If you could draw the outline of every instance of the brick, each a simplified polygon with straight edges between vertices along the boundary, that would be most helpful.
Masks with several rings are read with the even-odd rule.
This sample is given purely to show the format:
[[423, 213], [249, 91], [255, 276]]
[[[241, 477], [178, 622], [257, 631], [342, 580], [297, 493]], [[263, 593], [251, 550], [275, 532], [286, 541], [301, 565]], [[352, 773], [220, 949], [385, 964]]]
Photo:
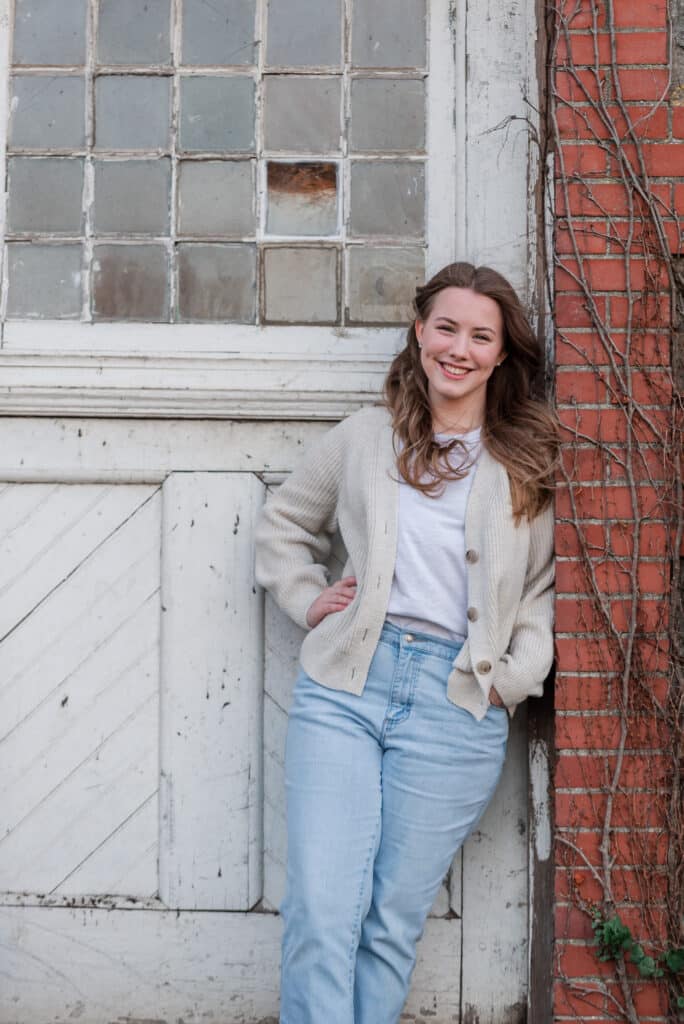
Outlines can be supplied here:
[[[555, 303], [556, 322], [561, 326], [575, 328], [592, 326], [592, 320], [587, 308], [587, 302], [583, 294], [577, 293], [564, 293], [557, 296]], [[605, 321], [607, 309], [607, 302], [604, 296], [594, 296], [597, 315], [601, 320]]]
[[[640, 524], [639, 535], [641, 556], [665, 556], [667, 552], [667, 530], [664, 523], [646, 523]], [[634, 525], [628, 522], [624, 524], [618, 523], [609, 527], [609, 550], [618, 557], [630, 556], [633, 550], [635, 534]]]
[[560, 154], [556, 162], [555, 167], [557, 177], [576, 175], [583, 176], [605, 176], [608, 168], [607, 155], [604, 150], [591, 143], [578, 144], [573, 141], [563, 143]]
[[620, 0], [619, 4], [614, 4], [614, 16], [616, 28], [632, 29], [637, 28], [665, 28], [667, 24], [667, 15], [666, 0]]
[[[563, 672], [561, 679], [557, 673], [555, 691], [555, 706], [557, 710], [597, 710], [615, 708], [615, 684], [613, 677], [599, 676], [574, 676]], [[568, 604], [568, 617], [572, 616], [572, 605], [576, 603], [576, 599], [560, 600], [556, 601], [556, 630], [565, 631], [566, 625], [559, 618], [559, 606]]]
[[574, 241], [569, 229], [567, 220], [562, 219], [556, 222], [555, 231], [555, 251], [557, 255], [574, 254], [576, 245], [578, 251], [582, 254], [604, 254], [608, 247], [608, 226], [605, 220], [574, 221], [572, 226]]
[[[569, 212], [575, 216], [597, 217], [606, 215], [627, 217], [629, 213], [628, 195], [623, 185], [616, 183], [589, 182], [591, 183], [570, 183], [567, 188], [569, 207]], [[657, 183], [651, 186], [652, 194], [669, 209], [671, 203], [671, 189], [669, 185]], [[556, 216], [566, 216], [568, 211], [563, 190], [556, 186]]]
[[672, 135], [673, 139], [684, 139], [684, 106], [679, 105], [672, 108]]
[[558, 967], [559, 973], [570, 978], [591, 977], [598, 975], [611, 978], [614, 974], [614, 964], [606, 962], [602, 962], [598, 959], [596, 947], [592, 945], [571, 945], [563, 943], [559, 952]]
[[[629, 793], [619, 792], [614, 794], [611, 816], [611, 827], [664, 828], [666, 823], [667, 795], [650, 792]], [[556, 826], [560, 828], [573, 827], [582, 828], [602, 828], [606, 818], [608, 797], [605, 793], [556, 793], [554, 811]]]
[[[617, 904], [628, 902], [642, 903], [647, 892], [649, 901], [661, 901], [665, 898], [668, 886], [666, 874], [661, 870], [653, 869], [645, 865], [634, 868], [624, 867], [613, 869], [611, 880], [614, 897]], [[557, 867], [555, 874], [555, 892], [558, 902], [576, 901], [578, 896], [585, 901], [599, 902], [603, 895], [602, 888], [597, 882], [588, 868], [575, 868]], [[568, 948], [565, 943], [561, 943], [562, 948]]]
[[560, 66], [557, 70], [555, 77], [555, 86], [559, 102], [580, 103], [600, 100], [602, 95], [609, 96], [608, 72], [604, 69], [599, 69], [598, 74], [592, 69], [575, 69], [571, 71], [567, 67]]
[[645, 100], [654, 101], [664, 98], [667, 94], [669, 83], [669, 73], [667, 69], [647, 68], [620, 68], [620, 83], [623, 99], [628, 102], [632, 102]]
[[[635, 514], [645, 516], [653, 514], [653, 510], [659, 507], [661, 499], [657, 491], [652, 486], [644, 485], [635, 488], [634, 493], [637, 507], [633, 508], [633, 496], [630, 488], [619, 484], [608, 486], [602, 483], [573, 485], [575, 513], [579, 519], [614, 519], [618, 518], [632, 521]], [[557, 504], [557, 514], [561, 516], [572, 517], [573, 511], [567, 486], [558, 489]]]
[[661, 143], [647, 143], [643, 145], [642, 150], [647, 170], [650, 175], [667, 177], [681, 174], [684, 167], [684, 143], [669, 142]]
[[[616, 749], [621, 737], [621, 719], [618, 714], [578, 715], [562, 713], [556, 717], [556, 744], [558, 748], [569, 749]], [[660, 749], [669, 739], [668, 732], [662, 720], [647, 716], [627, 717], [627, 747], [634, 749]], [[576, 644], [586, 644], [587, 640], [578, 640]]]
[[609, 400], [609, 395], [606, 384], [600, 371], [596, 372], [592, 370], [573, 370], [559, 369], [556, 378], [556, 398], [559, 404], [576, 402], [582, 404], [602, 404]]
[[[582, 549], [580, 543], [577, 526], [573, 523], [569, 523], [557, 521], [555, 529], [555, 543], [556, 551], [559, 555], [566, 556], [579, 555]], [[606, 533], [606, 528], [603, 524], [591, 523], [581, 524], [581, 534], [590, 550], [601, 551], [605, 549]]]
[[[586, 754], [580, 754], [574, 751], [562, 751], [556, 763], [554, 781], [557, 788], [578, 788], [587, 789], [605, 787], [611, 784], [616, 765], [616, 755], [595, 754], [592, 750]], [[652, 754], [644, 755], [626, 753], [622, 759], [620, 777], [620, 786], [632, 788], [665, 787], [671, 771], [671, 763], [665, 755]]]
[[[612, 836], [612, 852], [616, 866], [632, 866], [646, 863], [651, 867], [666, 866], [669, 846], [667, 835], [663, 831], [632, 830], [624, 832], [614, 832]], [[566, 837], [576, 845], [581, 853], [576, 852], [561, 844], [557, 843], [556, 862], [575, 867], [585, 867], [582, 853], [591, 865], [601, 865], [601, 854], [600, 849], [601, 831], [583, 831], [574, 833], [570, 832]], [[581, 928], [575, 932], [567, 934], [567, 938], [592, 938]], [[564, 909], [558, 906], [559, 914]]]

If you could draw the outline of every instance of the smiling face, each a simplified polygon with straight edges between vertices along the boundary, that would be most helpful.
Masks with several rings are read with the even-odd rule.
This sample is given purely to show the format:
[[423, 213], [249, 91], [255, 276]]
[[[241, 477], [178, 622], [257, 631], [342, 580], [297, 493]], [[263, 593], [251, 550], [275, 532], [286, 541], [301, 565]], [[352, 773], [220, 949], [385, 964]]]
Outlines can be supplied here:
[[416, 335], [421, 346], [421, 363], [428, 380], [428, 394], [433, 416], [434, 431], [467, 431], [483, 424], [485, 411], [487, 381], [505, 356], [503, 315], [497, 302], [468, 288], [448, 287], [437, 293], [426, 320], [416, 319]]

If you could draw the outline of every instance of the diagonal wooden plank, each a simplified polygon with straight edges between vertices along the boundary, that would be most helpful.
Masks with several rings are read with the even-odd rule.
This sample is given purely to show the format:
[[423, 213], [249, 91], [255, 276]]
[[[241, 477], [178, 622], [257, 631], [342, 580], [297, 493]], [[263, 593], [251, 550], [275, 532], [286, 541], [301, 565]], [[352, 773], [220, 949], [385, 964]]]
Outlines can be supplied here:
[[[63, 580], [75, 570], [88, 555], [96, 549], [149, 499], [156, 493], [157, 488], [147, 485], [114, 486], [62, 484], [49, 490], [44, 499], [36, 503], [30, 513], [7, 534], [0, 548], [0, 636], [4, 636]], [[15, 484], [16, 489], [43, 492], [46, 485], [32, 484]]]
[[15, 629], [0, 644], [0, 731], [4, 736], [80, 665], [93, 649], [103, 642], [117, 624], [129, 616], [131, 606], [145, 601], [159, 584], [159, 536], [161, 503], [160, 494], [146, 503], [95, 551]]
[[83, 861], [156, 787], [158, 778], [158, 697], [155, 693], [140, 704], [131, 706], [129, 717], [74, 771], [10, 832], [0, 839], [0, 888], [11, 891], [50, 892], [75, 866]]
[[91, 893], [123, 894], [136, 897], [150, 897], [156, 894], [158, 886], [157, 858], [158, 852], [158, 789], [153, 792], [136, 808], [51, 890], [62, 895], [81, 895]]

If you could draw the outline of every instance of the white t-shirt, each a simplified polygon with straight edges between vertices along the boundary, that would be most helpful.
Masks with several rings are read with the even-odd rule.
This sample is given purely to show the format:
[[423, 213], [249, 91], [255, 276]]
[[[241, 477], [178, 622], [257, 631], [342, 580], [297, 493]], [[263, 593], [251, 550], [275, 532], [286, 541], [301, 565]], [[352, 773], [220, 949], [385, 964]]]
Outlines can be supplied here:
[[[397, 555], [387, 614], [388, 619], [401, 627], [426, 632], [456, 640], [463, 639], [467, 634], [467, 608], [468, 604], [464, 530], [466, 505], [479, 452], [481, 429], [477, 429], [460, 436], [468, 448], [470, 469], [462, 479], [445, 481], [444, 492], [437, 497], [428, 496], [410, 485], [400, 477], [399, 488]], [[452, 465], [459, 465], [461, 451], [457, 450], [451, 454]], [[447, 442], [450, 435], [436, 434], [436, 440]]]

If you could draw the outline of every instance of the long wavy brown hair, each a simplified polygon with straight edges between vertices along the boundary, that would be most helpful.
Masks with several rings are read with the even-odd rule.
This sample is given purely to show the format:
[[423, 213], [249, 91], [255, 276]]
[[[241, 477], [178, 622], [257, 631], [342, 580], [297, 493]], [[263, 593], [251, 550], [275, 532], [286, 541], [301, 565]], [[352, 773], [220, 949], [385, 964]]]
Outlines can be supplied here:
[[552, 498], [559, 446], [558, 422], [538, 390], [542, 363], [540, 346], [514, 289], [502, 275], [489, 267], [459, 262], [447, 265], [417, 290], [413, 305], [415, 317], [408, 330], [405, 348], [393, 359], [385, 381], [384, 398], [392, 416], [398, 470], [403, 479], [428, 495], [436, 496], [442, 492], [446, 480], [462, 478], [468, 470], [468, 449], [457, 437], [445, 444], [435, 439], [427, 378], [422, 366], [414, 319], [427, 321], [438, 292], [449, 287], [467, 288], [496, 301], [502, 313], [504, 328], [503, 344], [506, 357], [487, 382], [485, 418], [481, 435], [482, 443], [493, 457], [505, 466], [510, 480], [513, 513], [517, 522], [525, 515], [531, 520], [548, 505]]

